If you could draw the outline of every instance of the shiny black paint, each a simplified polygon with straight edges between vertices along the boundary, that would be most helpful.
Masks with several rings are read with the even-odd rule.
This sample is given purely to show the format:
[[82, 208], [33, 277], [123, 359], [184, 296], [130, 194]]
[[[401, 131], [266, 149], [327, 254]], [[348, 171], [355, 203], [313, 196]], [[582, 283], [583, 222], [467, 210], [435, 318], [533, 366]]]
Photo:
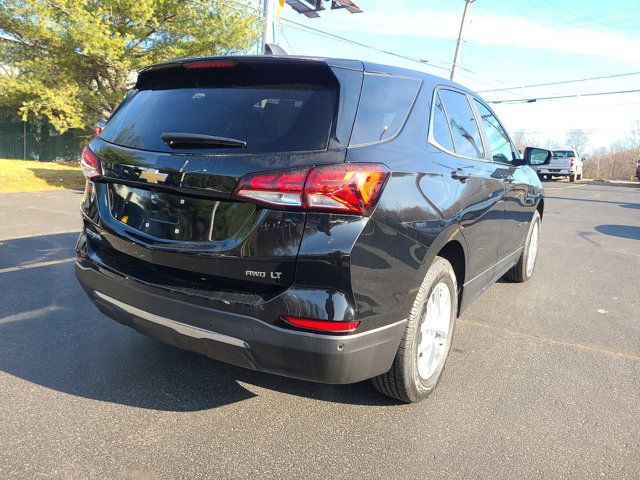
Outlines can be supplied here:
[[[428, 144], [429, 117], [434, 88], [447, 82], [426, 74], [379, 65], [327, 61], [340, 67], [341, 94], [356, 99], [362, 80], [362, 70], [420, 78], [422, 85], [405, 126], [393, 140], [369, 146], [347, 148], [350, 128], [333, 129], [327, 151], [260, 155], [229, 153], [214, 155], [175, 155], [141, 151], [114, 146], [96, 137], [89, 146], [102, 160], [106, 179], [98, 181], [83, 205], [86, 228], [95, 234], [82, 237], [78, 250], [82, 264], [115, 279], [126, 277], [138, 288], [173, 299], [248, 316], [270, 324], [284, 326], [279, 317], [283, 314], [329, 320], [361, 320], [358, 332], [365, 332], [406, 318], [420, 284], [434, 257], [446, 246], [455, 242], [464, 253], [463, 278], [458, 279], [462, 309], [518, 259], [511, 254], [522, 246], [529, 222], [542, 197], [542, 186], [529, 167], [498, 164], [488, 160], [470, 160], [457, 157]], [[161, 193], [171, 215], [181, 217], [176, 207], [182, 195], [209, 208], [216, 201], [228, 201], [239, 178], [249, 172], [342, 162], [383, 162], [392, 173], [375, 210], [369, 218], [349, 215], [289, 212], [250, 207], [243, 213], [243, 233], [234, 237], [229, 231], [214, 241], [205, 241], [200, 234], [188, 239], [141, 235], [114, 218], [105, 201], [108, 181]], [[283, 271], [279, 279], [246, 278], [246, 270]], [[159, 183], [143, 180], [153, 168], [167, 177]], [[344, 103], [340, 110], [352, 120], [355, 115], [354, 102]], [[460, 181], [451, 176], [459, 167], [471, 173], [470, 179]], [[150, 204], [142, 202], [139, 207], [147, 212]]]

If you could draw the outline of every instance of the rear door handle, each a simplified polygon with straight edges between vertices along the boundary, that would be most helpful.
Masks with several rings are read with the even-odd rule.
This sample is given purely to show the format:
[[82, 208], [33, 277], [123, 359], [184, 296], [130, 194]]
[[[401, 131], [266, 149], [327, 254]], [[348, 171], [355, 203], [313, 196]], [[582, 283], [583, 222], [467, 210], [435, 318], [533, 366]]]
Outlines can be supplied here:
[[462, 182], [470, 178], [470, 174], [464, 170], [460, 168], [455, 169], [457, 170], [452, 171], [451, 175], [452, 179], [454, 179], [458, 180]]

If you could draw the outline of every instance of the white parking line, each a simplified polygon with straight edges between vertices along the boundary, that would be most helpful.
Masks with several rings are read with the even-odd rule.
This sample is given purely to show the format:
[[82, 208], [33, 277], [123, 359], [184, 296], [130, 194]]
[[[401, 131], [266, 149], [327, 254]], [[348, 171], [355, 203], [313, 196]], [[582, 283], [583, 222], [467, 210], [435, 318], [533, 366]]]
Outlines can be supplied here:
[[16, 236], [4, 237], [0, 234], [0, 242], [8, 242], [8, 241], [24, 239], [58, 235], [72, 233], [79, 233], [80, 229], [76, 228], [74, 229], [64, 230], [52, 232], [33, 234], [20, 235]]
[[458, 322], [478, 327], [489, 329], [507, 334], [511, 336], [522, 338], [527, 340], [564, 346], [569, 348], [620, 357], [637, 361], [640, 360], [640, 355], [633, 352], [629, 352], [611, 349], [595, 345], [588, 345], [555, 338], [521, 332], [490, 323], [464, 319], [459, 319]]
[[54, 312], [63, 309], [59, 306], [55, 305], [51, 305], [43, 308], [22, 312], [12, 315], [0, 318], [0, 324], [13, 322], [18, 321], [33, 319], [48, 313]]
[[68, 258], [62, 259], [49, 261], [39, 262], [0, 269], [0, 274], [7, 273], [24, 270], [35, 268], [43, 267], [60, 264], [74, 262], [76, 258]]
[[576, 185], [564, 187], [545, 187], [544, 189], [545, 191], [552, 190], [562, 190], [567, 189], [578, 188], [586, 186], [586, 184], [581, 184], [583, 185]]

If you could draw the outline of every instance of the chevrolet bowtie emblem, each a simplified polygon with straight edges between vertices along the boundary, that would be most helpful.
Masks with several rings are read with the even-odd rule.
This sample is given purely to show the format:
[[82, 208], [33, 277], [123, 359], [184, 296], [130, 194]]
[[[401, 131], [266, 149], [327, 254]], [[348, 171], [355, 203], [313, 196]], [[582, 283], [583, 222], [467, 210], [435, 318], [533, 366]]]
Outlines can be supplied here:
[[164, 173], [159, 172], [159, 170], [150, 168], [140, 168], [140, 173], [139, 178], [145, 180], [149, 183], [156, 183], [164, 182], [169, 175]]

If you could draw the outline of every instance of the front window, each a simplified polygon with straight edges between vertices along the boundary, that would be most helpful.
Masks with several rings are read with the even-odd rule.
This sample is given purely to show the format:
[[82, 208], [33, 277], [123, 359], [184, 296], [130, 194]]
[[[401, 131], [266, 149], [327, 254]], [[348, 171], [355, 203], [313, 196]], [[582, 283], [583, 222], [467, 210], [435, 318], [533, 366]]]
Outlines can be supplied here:
[[511, 163], [514, 157], [511, 142], [508, 136], [496, 117], [486, 106], [475, 99], [475, 104], [481, 120], [491, 153], [492, 158], [495, 162], [504, 163]]

